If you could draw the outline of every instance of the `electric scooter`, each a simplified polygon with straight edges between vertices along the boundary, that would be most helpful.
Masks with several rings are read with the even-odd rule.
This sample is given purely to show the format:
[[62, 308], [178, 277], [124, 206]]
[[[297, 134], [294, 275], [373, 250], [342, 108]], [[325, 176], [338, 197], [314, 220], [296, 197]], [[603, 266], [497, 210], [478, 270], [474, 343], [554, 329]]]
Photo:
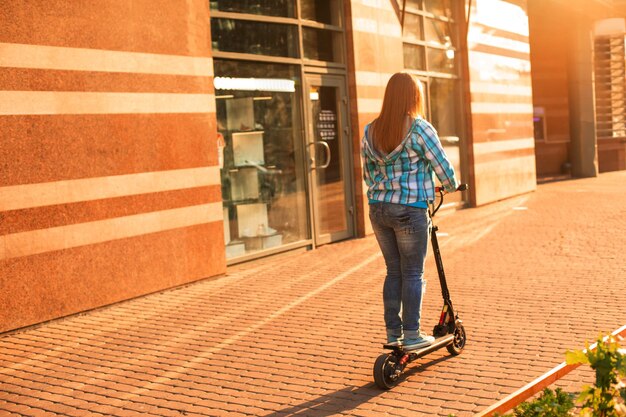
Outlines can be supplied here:
[[[466, 333], [461, 321], [454, 311], [447, 284], [437, 237], [438, 226], [433, 225], [431, 231], [431, 241], [439, 278], [444, 303], [438, 324], [434, 326], [433, 333], [435, 340], [430, 346], [414, 350], [406, 350], [401, 346], [386, 344], [382, 346], [392, 352], [382, 354], [376, 359], [373, 369], [374, 380], [377, 386], [385, 390], [391, 389], [398, 381], [406, 366], [413, 361], [441, 348], [445, 347], [454, 356], [461, 354], [466, 343]], [[433, 218], [443, 203], [445, 193], [442, 187], [436, 187], [436, 191], [440, 197], [439, 203], [430, 207], [430, 217]], [[456, 191], [464, 191], [468, 189], [467, 184], [461, 184]]]

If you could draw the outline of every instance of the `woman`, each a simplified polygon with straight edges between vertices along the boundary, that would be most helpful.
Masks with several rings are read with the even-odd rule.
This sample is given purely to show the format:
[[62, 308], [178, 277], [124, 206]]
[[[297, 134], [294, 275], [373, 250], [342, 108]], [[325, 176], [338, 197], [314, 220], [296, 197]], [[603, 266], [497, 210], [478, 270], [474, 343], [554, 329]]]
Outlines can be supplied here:
[[459, 185], [453, 168], [446, 156], [436, 132], [432, 125], [423, 119], [424, 109], [424, 95], [420, 81], [408, 73], [396, 73], [390, 79], [387, 85], [380, 115], [366, 127], [362, 143], [362, 156], [364, 164], [364, 178], [368, 188], [367, 193], [370, 205], [370, 218], [375, 235], [385, 260], [387, 271], [383, 289], [384, 315], [388, 344], [401, 345], [408, 351], [432, 345], [434, 338], [421, 332], [420, 321], [422, 297], [426, 282], [422, 279], [431, 225], [427, 204], [435, 199], [434, 180], [435, 174], [447, 192], [455, 191]]

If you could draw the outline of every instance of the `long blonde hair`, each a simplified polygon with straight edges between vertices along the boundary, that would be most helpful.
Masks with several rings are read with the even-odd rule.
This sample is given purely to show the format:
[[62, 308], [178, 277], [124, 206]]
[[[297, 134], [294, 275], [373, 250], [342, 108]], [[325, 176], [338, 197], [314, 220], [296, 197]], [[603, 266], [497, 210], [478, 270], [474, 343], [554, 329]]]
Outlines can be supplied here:
[[405, 72], [400, 72], [393, 75], [387, 84], [381, 111], [379, 115], [374, 121], [372, 125], [372, 136], [374, 147], [378, 150], [386, 154], [395, 149], [401, 142], [405, 134], [405, 116], [409, 115], [410, 117], [415, 118], [419, 116], [424, 118], [424, 93], [422, 84], [417, 78], [410, 74]]

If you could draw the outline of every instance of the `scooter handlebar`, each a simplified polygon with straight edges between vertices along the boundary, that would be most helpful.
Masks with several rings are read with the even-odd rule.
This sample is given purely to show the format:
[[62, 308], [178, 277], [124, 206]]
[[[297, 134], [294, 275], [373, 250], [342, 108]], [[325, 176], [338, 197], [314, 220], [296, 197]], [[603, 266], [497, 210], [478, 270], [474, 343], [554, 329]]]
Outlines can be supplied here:
[[[456, 190], [454, 191], [464, 191], [468, 190], [469, 187], [468, 184], [460, 184]], [[445, 190], [444, 187], [440, 187], [438, 186], [436, 187], [435, 188], [435, 192], [439, 193], [444, 192], [445, 194]]]
[[[445, 191], [444, 187], [435, 187], [435, 190], [440, 196], [438, 204], [433, 206], [430, 212], [430, 217], [434, 217], [437, 212], [442, 205], [443, 204]], [[464, 191], [468, 189], [468, 185], [466, 184], [460, 184], [455, 191]]]

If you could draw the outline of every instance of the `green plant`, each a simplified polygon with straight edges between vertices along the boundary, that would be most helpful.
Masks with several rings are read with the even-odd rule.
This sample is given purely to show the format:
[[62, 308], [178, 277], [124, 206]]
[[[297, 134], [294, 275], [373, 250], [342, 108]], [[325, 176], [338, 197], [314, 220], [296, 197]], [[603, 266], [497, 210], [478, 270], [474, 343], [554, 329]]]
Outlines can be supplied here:
[[514, 411], [515, 417], [566, 417], [571, 416], [570, 411], [574, 408], [573, 395], [565, 392], [558, 388], [554, 391], [546, 387], [539, 397], [531, 401], [520, 404]]
[[589, 364], [596, 373], [596, 379], [595, 386], [585, 386], [578, 399], [582, 404], [581, 417], [621, 417], [626, 416], [626, 407], [623, 403], [626, 399], [626, 387], [620, 379], [626, 377], [626, 354], [620, 349], [619, 344], [614, 336], [610, 336], [605, 339], [600, 335], [595, 351], [590, 351], [588, 344], [586, 351], [567, 351], [565, 361], [569, 364]]

